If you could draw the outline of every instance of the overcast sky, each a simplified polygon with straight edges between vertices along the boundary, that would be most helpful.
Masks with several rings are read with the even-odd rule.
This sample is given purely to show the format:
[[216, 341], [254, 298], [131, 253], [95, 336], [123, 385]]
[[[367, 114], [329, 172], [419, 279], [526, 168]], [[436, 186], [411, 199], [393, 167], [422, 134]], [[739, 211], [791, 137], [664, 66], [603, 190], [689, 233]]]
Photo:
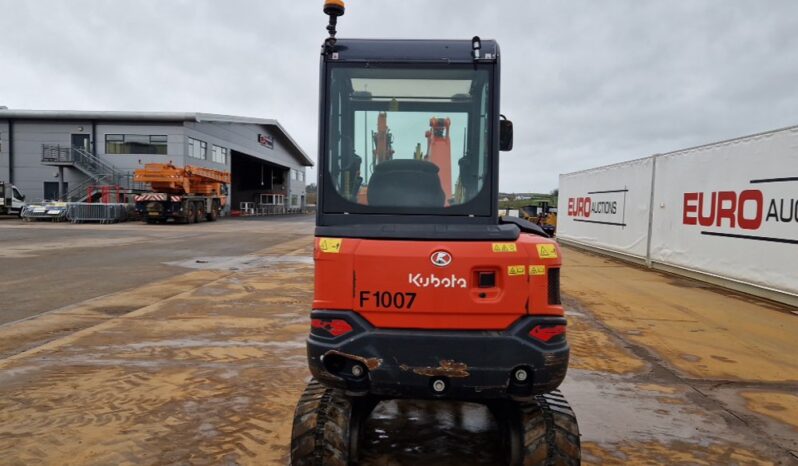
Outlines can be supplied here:
[[[515, 122], [515, 149], [502, 155], [501, 186], [502, 191], [549, 191], [557, 186], [559, 174], [752, 133], [798, 124], [798, 1], [521, 1], [407, 0], [399, 1], [347, 0], [347, 13], [339, 22], [339, 37], [452, 38], [496, 38], [502, 49], [502, 112]], [[312, 158], [316, 157], [319, 46], [326, 34], [320, 0], [202, 0], [91, 1], [85, 0], [0, 0], [0, 104], [10, 108], [39, 109], [194, 111], [277, 118]]]

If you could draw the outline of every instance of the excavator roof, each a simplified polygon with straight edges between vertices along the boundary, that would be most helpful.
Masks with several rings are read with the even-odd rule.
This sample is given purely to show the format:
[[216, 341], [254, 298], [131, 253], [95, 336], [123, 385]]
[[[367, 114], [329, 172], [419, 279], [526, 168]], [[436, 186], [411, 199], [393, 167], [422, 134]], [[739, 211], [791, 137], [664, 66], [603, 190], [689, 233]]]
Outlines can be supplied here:
[[[330, 62], [397, 62], [450, 63], [473, 63], [473, 40], [419, 40], [397, 39], [337, 39], [333, 52], [337, 52], [337, 60], [334, 55], [330, 58]], [[479, 62], [495, 62], [499, 55], [499, 45], [494, 39], [479, 40], [480, 44]]]

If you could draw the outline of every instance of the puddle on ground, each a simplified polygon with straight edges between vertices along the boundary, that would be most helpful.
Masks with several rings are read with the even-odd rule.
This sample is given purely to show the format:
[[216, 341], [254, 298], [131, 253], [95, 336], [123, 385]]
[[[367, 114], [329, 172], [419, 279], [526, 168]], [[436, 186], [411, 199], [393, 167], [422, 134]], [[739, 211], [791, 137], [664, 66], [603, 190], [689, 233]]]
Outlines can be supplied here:
[[[624, 458], [651, 459], [657, 456], [635, 453], [635, 444], [643, 449], [650, 448], [652, 453], [672, 449], [672, 459], [684, 460], [684, 464], [767, 464], [767, 459], [761, 456], [762, 463], [749, 461], [754, 453], [742, 447], [748, 439], [730, 428], [723, 417], [692, 402], [689, 398], [692, 389], [685, 386], [632, 382], [628, 378], [588, 371], [570, 370], [568, 378], [561, 388], [576, 412], [586, 450], [585, 464], [626, 464]], [[446, 466], [483, 465], [503, 464], [498, 427], [489, 410], [484, 405], [456, 402], [405, 400], [381, 402], [367, 422], [365, 442], [361, 452], [362, 464], [373, 466], [433, 464]]]
[[266, 348], [289, 349], [304, 349], [306, 345], [305, 339], [299, 340], [275, 341], [230, 340], [217, 340], [197, 338], [184, 338], [180, 339], [147, 341], [134, 343], [128, 343], [121, 346], [101, 346], [96, 348], [103, 350], [117, 350], [131, 349], [135, 350], [147, 348], [234, 348], [253, 347]]
[[192, 269], [238, 271], [269, 267], [274, 264], [289, 263], [306, 264], [313, 265], [313, 258], [310, 256], [295, 256], [291, 255], [273, 256], [241, 255], [243, 256], [219, 256], [197, 257], [191, 259], [179, 261], [166, 262], [163, 264]]
[[502, 464], [498, 428], [491, 414], [485, 406], [479, 404], [441, 401], [393, 400], [379, 404], [365, 425], [366, 433], [360, 464], [367, 466], [410, 465], [431, 464], [443, 466], [484, 465]]
[[693, 391], [690, 387], [670, 384], [665, 387], [656, 384], [632, 382], [621, 377], [571, 369], [561, 389], [577, 415], [583, 440], [606, 444], [634, 441], [666, 444], [678, 441], [694, 443], [705, 447], [711, 444], [732, 441], [743, 443], [747, 440], [742, 436], [731, 431], [730, 427], [722, 416], [693, 402], [689, 396]]

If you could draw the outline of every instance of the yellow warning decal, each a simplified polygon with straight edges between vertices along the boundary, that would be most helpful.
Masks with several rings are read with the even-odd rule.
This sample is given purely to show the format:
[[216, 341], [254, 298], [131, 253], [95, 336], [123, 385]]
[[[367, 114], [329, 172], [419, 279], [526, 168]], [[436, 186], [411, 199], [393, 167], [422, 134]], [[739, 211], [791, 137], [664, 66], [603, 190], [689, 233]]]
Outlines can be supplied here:
[[341, 250], [343, 240], [340, 238], [320, 238], [319, 243], [319, 248], [322, 252], [327, 253], [339, 253]]
[[517, 245], [514, 243], [492, 243], [492, 251], [497, 253], [502, 252], [517, 252]]
[[530, 265], [529, 268], [529, 275], [545, 275], [545, 266], [543, 265]]
[[538, 244], [537, 248], [540, 259], [554, 259], [558, 257], [557, 252], [556, 246], [552, 244]]
[[524, 275], [525, 273], [525, 266], [523, 265], [510, 265], [512, 266], [508, 266], [508, 274], [509, 276], [513, 276]]

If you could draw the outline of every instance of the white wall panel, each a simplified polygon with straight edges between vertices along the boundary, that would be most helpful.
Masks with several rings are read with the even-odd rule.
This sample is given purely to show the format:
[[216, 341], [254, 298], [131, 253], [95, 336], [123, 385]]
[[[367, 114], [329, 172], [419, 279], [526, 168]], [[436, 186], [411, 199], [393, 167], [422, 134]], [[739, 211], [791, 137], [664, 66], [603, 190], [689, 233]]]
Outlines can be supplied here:
[[676, 271], [683, 270], [689, 275], [695, 272], [713, 282], [719, 279], [729, 286], [747, 290], [771, 298], [793, 303], [798, 297], [798, 127], [793, 127], [560, 176], [558, 236], [564, 240], [645, 259], [655, 267]]
[[646, 257], [652, 174], [652, 157], [560, 176], [557, 235], [561, 238], [642, 258]]
[[657, 158], [651, 255], [652, 260], [759, 286], [798, 294], [798, 127], [662, 155]]

